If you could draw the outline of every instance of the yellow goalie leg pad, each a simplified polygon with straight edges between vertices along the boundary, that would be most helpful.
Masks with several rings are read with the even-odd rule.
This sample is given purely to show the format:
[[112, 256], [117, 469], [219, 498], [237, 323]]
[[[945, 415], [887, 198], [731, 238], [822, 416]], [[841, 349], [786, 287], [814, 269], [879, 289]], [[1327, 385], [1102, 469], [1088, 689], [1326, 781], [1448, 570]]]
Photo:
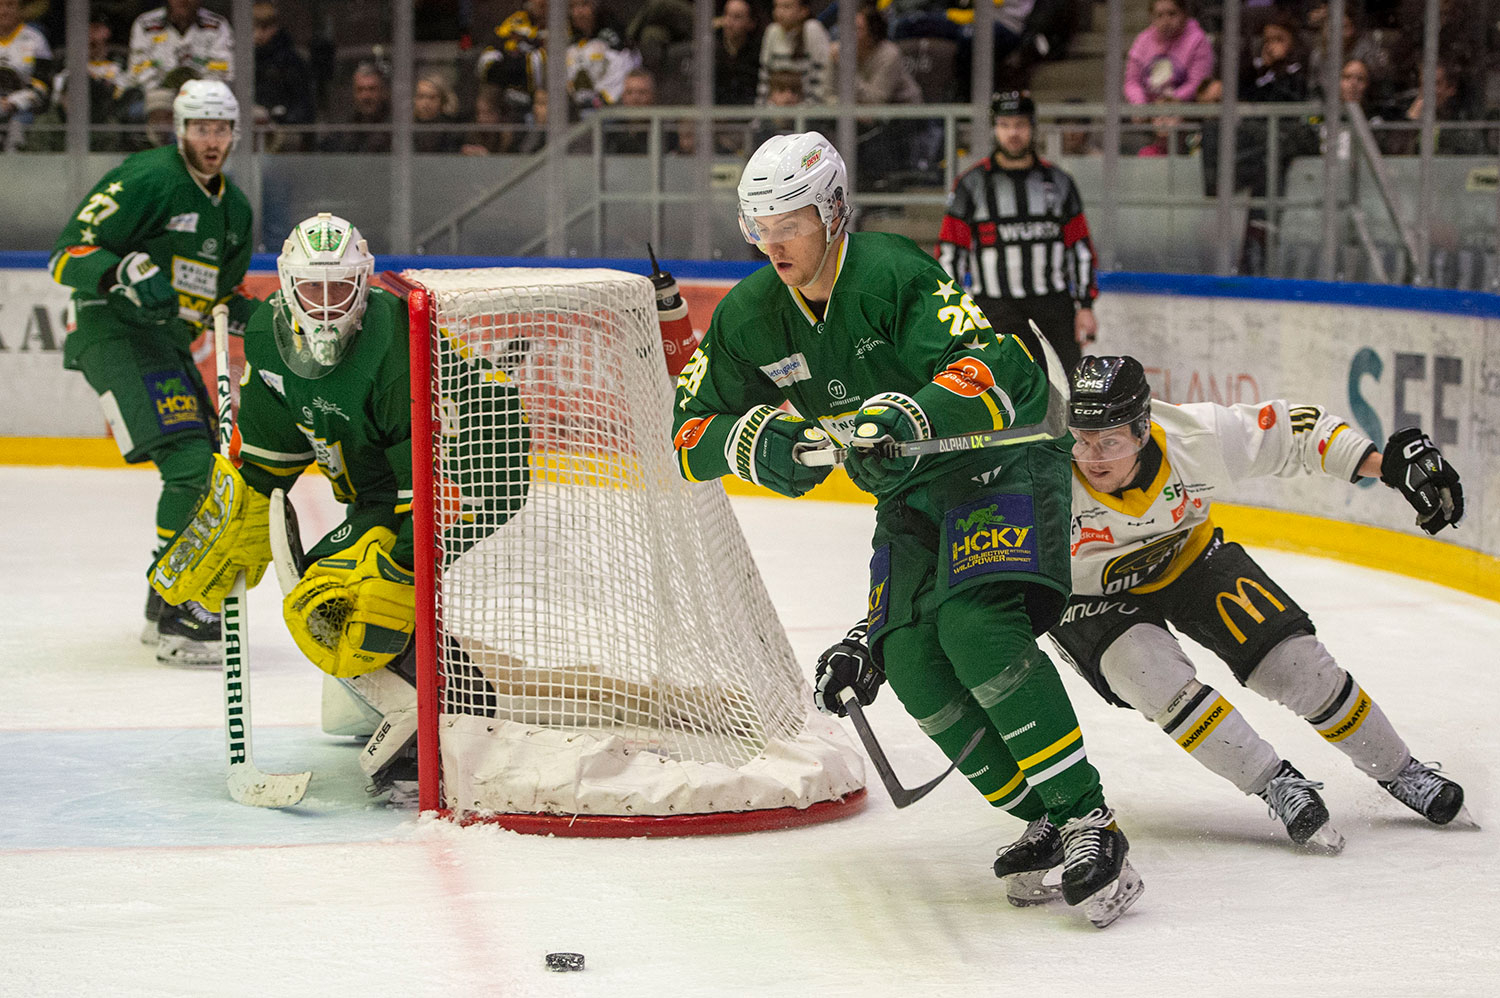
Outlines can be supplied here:
[[354, 545], [315, 563], [283, 602], [284, 617], [297, 646], [323, 671], [340, 678], [356, 677], [385, 666], [404, 651], [414, 631], [414, 576], [389, 557], [396, 535], [382, 526], [368, 530]]
[[271, 559], [268, 522], [269, 499], [248, 486], [229, 458], [216, 454], [208, 490], [200, 501], [190, 522], [179, 532], [153, 564], [148, 575], [152, 588], [173, 606], [192, 600], [218, 613], [238, 571], [244, 571], [248, 588], [257, 585]]

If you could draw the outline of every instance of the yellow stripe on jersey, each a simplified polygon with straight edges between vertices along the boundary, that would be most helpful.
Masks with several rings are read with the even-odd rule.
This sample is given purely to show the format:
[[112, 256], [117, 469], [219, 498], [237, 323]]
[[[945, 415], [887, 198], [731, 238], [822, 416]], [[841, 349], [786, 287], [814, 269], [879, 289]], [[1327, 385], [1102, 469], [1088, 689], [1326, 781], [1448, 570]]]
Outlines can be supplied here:
[[1039, 752], [1025, 758], [1016, 760], [1019, 767], [1023, 770], [1034, 769], [1040, 764], [1059, 754], [1068, 746], [1081, 739], [1081, 728], [1075, 727], [1071, 732]]

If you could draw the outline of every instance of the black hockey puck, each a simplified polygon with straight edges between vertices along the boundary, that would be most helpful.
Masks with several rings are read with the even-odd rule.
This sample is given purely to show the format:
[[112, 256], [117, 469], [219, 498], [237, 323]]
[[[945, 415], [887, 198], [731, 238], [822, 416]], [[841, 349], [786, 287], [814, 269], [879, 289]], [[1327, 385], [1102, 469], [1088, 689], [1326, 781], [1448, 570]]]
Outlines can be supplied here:
[[584, 954], [568, 952], [556, 952], [545, 955], [545, 964], [547, 969], [556, 972], [579, 971], [584, 970]]

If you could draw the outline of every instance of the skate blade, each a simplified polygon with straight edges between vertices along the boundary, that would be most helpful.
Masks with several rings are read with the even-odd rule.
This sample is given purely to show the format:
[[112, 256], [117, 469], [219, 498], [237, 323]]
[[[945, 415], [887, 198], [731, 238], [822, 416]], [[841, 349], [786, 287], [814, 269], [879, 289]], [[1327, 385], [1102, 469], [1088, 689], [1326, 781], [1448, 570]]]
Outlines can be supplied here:
[[1093, 925], [1101, 929], [1110, 925], [1135, 903], [1144, 889], [1143, 881], [1126, 859], [1123, 863], [1119, 876], [1115, 880], [1080, 902], [1085, 914]]
[[1301, 845], [1306, 851], [1319, 854], [1333, 856], [1339, 855], [1344, 849], [1346, 842], [1345, 837], [1329, 822], [1325, 822]]
[[159, 664], [170, 666], [197, 667], [219, 667], [222, 663], [222, 647], [218, 644], [209, 645], [191, 639], [164, 634], [158, 641], [156, 651], [156, 658]]
[[1057, 868], [1047, 870], [1030, 871], [1009, 876], [1005, 878], [1008, 902], [1015, 907], [1028, 907], [1042, 905], [1062, 900], [1061, 883], [1045, 884], [1043, 879]]
[[1481, 830], [1481, 826], [1473, 817], [1466, 805], [1462, 805], [1456, 816], [1448, 823], [1448, 827], [1462, 827], [1466, 826], [1475, 830]]

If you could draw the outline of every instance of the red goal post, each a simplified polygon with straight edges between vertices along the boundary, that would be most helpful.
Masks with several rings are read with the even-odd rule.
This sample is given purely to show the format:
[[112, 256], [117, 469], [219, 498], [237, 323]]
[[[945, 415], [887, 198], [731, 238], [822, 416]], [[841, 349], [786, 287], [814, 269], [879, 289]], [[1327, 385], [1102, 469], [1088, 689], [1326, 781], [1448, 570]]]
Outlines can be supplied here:
[[410, 271], [384, 280], [408, 296], [410, 321], [419, 731], [420, 807], [463, 822], [487, 821], [522, 832], [595, 836], [681, 835], [783, 828], [841, 817], [864, 805], [863, 762], [836, 723], [812, 710], [811, 695], [720, 484], [686, 483], [677, 472], [670, 440], [672, 389], [665, 365], [652, 285], [645, 277], [604, 269], [490, 268]]

